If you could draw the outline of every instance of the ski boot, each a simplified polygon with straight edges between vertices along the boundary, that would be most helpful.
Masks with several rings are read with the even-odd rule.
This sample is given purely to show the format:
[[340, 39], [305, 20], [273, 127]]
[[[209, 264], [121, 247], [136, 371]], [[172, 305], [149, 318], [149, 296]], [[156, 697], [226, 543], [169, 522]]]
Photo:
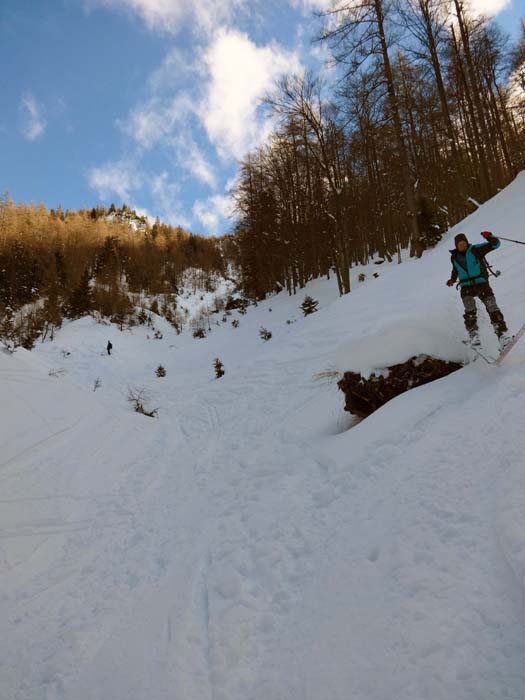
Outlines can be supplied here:
[[509, 335], [505, 333], [506, 334], [503, 334], [498, 337], [499, 347], [499, 353], [503, 352], [507, 345], [512, 341], [512, 337]]
[[467, 342], [468, 345], [475, 350], [479, 350], [481, 347], [481, 342], [479, 336], [480, 335], [476, 332], [469, 334], [469, 339]]

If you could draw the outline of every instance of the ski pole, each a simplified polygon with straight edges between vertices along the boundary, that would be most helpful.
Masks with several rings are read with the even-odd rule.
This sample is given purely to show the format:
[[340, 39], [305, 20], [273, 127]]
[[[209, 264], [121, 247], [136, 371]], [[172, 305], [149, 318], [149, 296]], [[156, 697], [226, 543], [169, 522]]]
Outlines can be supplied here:
[[506, 238], [499, 236], [496, 237], [502, 240], [519, 244], [525, 245], [525, 242], [512, 239]]

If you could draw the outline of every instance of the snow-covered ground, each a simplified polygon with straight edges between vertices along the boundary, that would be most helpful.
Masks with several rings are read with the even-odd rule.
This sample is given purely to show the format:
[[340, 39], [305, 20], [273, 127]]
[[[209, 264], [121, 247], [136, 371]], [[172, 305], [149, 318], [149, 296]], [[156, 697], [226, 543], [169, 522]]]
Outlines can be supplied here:
[[[462, 351], [462, 307], [457, 291], [448, 288], [450, 239], [461, 230], [477, 243], [481, 229], [524, 240], [525, 179], [525, 174], [450, 233], [449, 239], [418, 261], [369, 267], [365, 283], [353, 272], [354, 292], [339, 299], [334, 280], [313, 281], [304, 291], [320, 301], [319, 312], [303, 319], [299, 307], [304, 295], [273, 297], [242, 315], [235, 312], [203, 339], [177, 334], [159, 318], [160, 341], [145, 327], [122, 332], [87, 318], [64, 326], [53, 343], [40, 344], [34, 352], [0, 353], [2, 396], [0, 431], [0, 699], [7, 700], [522, 700], [525, 696], [525, 433], [521, 422], [525, 405], [525, 341], [516, 347], [500, 369], [477, 362], [437, 382], [409, 391], [360, 423], [342, 411], [343, 399], [334, 381], [312, 378], [324, 370], [361, 368], [367, 371], [420, 351], [456, 358]], [[524, 321], [524, 249], [505, 243], [491, 260], [504, 274], [493, 283], [499, 301], [513, 331]], [[145, 388], [160, 416], [154, 420], [133, 413], [126, 400], [129, 388]], [[483, 309], [482, 336], [489, 352], [496, 344]], [[212, 363], [219, 356], [227, 374], [216, 381]], [[268, 343], [258, 338], [261, 325], [274, 334]], [[159, 363], [168, 370], [165, 379], [154, 376]], [[104, 354], [108, 338], [114, 345], [113, 356]]]

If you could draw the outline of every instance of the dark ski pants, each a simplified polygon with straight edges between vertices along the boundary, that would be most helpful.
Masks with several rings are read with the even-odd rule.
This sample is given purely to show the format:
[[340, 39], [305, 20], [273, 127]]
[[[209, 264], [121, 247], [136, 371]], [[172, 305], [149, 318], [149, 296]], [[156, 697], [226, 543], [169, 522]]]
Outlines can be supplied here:
[[497, 304], [493, 291], [488, 282], [464, 287], [461, 288], [461, 297], [465, 308], [464, 319], [466, 329], [470, 335], [477, 333], [478, 329], [477, 318], [476, 297], [480, 299], [485, 306], [497, 336], [499, 337], [507, 332], [507, 327], [502, 313]]

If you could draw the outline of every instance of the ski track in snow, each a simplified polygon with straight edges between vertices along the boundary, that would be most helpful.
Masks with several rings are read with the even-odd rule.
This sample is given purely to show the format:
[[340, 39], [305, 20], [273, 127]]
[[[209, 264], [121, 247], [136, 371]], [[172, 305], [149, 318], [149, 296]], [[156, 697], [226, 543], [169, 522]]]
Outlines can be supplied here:
[[[336, 383], [312, 381], [313, 374], [334, 365], [337, 347], [365, 334], [376, 335], [395, 318], [441, 319], [461, 334], [460, 301], [444, 288], [449, 262], [445, 244], [420, 260], [380, 269], [381, 276], [336, 301], [333, 282], [314, 281], [305, 291], [323, 302], [317, 314], [286, 327], [302, 299], [272, 298], [240, 317], [240, 329], [222, 328], [203, 341], [173, 336], [163, 324], [164, 341], [147, 341], [141, 328], [128, 335], [83, 320], [63, 329], [55, 342], [28, 353], [0, 357], [0, 378], [9, 398], [0, 471], [0, 613], [0, 697], [4, 700], [447, 700], [522, 700], [525, 696], [525, 434], [519, 425], [525, 399], [525, 346], [517, 346], [500, 370], [477, 363], [440, 381], [406, 393], [360, 424], [343, 414]], [[474, 232], [495, 226], [504, 211], [507, 235], [519, 233], [525, 183], [524, 176], [456, 229]], [[503, 248], [498, 261], [506, 272], [496, 294], [512, 323], [521, 322], [523, 282], [511, 248]], [[165, 380], [147, 381], [160, 417], [153, 421], [126, 410], [126, 386], [139, 386], [161, 361], [169, 370]], [[424, 309], [415, 288], [424, 281], [437, 290]], [[213, 357], [224, 359], [227, 373], [219, 382], [211, 379]], [[97, 351], [111, 332], [115, 355], [108, 359]], [[256, 336], [260, 324], [275, 332], [266, 345]], [[64, 378], [47, 378], [47, 368], [67, 367]], [[100, 391], [90, 391], [95, 376], [103, 377]], [[490, 338], [485, 317], [481, 333]], [[71, 349], [67, 360], [58, 353]]]

